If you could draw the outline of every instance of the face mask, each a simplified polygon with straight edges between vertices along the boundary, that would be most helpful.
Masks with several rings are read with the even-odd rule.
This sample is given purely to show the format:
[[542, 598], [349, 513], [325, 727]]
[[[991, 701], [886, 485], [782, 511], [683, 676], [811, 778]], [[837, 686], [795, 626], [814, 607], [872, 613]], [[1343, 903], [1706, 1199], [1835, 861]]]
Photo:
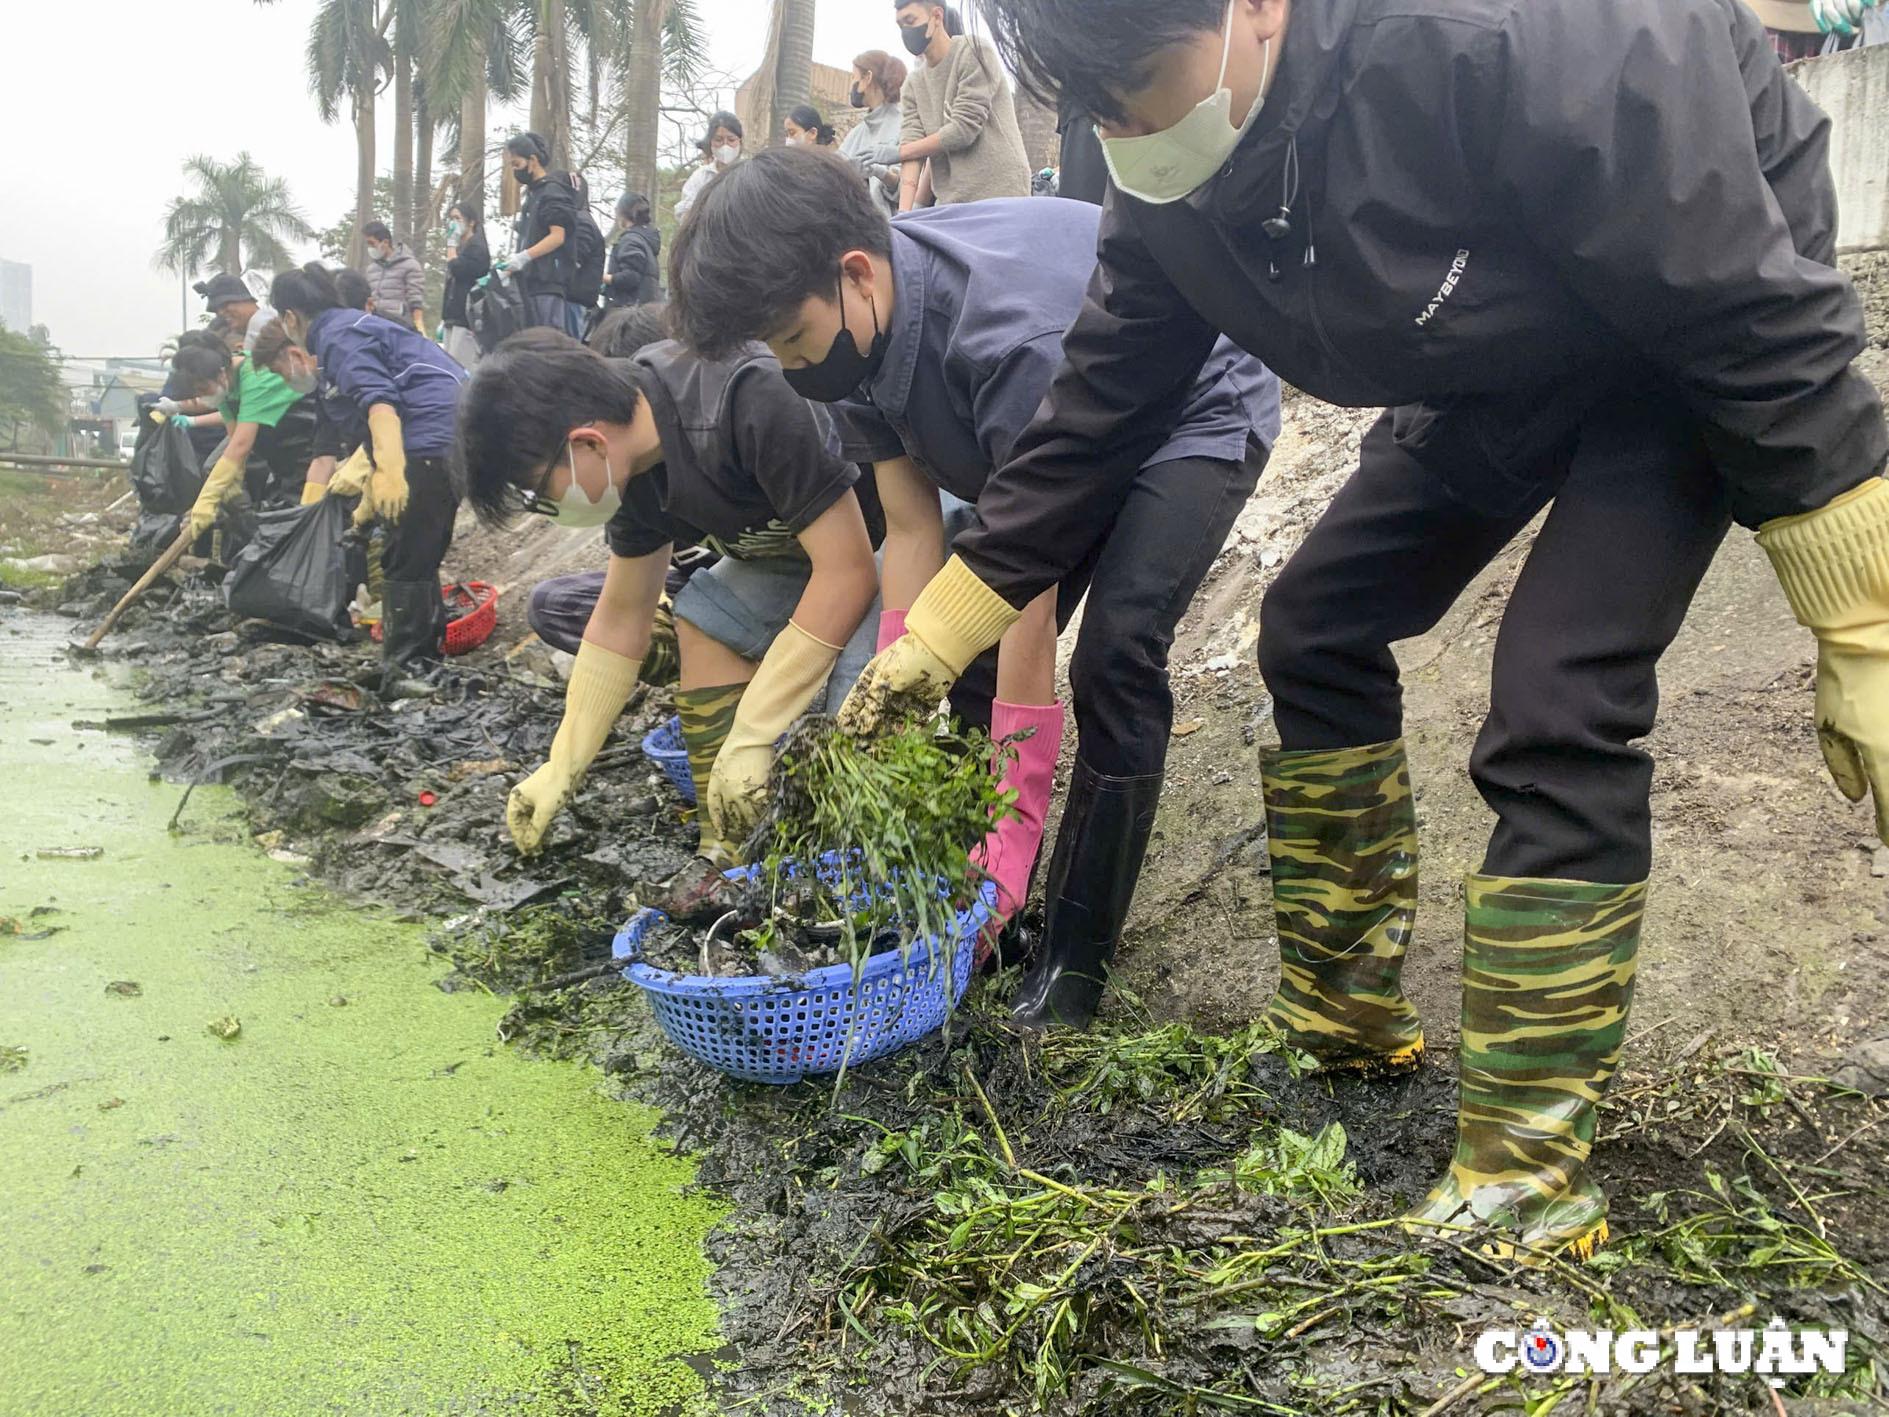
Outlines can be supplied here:
[[794, 136], [785, 136], [783, 139], [783, 146], [800, 146], [804, 140], [800, 137]]
[[714, 157], [718, 164], [725, 167], [733, 164], [739, 156], [740, 150], [738, 146], [730, 144], [720, 146], [714, 149]]
[[922, 56], [930, 43], [929, 22], [925, 25], [917, 27], [901, 27], [901, 39], [908, 52], [914, 56]]
[[446, 235], [449, 244], [457, 244], [462, 232], [461, 224], [455, 220], [449, 220], [447, 224]]
[[282, 376], [286, 384], [299, 395], [306, 396], [314, 394], [318, 386], [318, 376], [314, 369], [310, 368], [301, 372]]
[[849, 102], [851, 107], [862, 108], [867, 106], [865, 97], [860, 87], [855, 84], [849, 91]]
[[611, 520], [621, 505], [621, 497], [616, 487], [607, 452], [603, 454], [606, 477], [606, 487], [601, 497], [593, 500], [578, 480], [575, 470], [574, 447], [567, 438], [567, 465], [571, 472], [566, 490], [556, 499], [559, 525], [573, 528], [589, 528], [602, 526]]
[[512, 175], [517, 183], [524, 186], [528, 186], [531, 180], [527, 166], [521, 165], [512, 168]]
[[879, 328], [875, 305], [873, 309], [874, 335], [869, 350], [862, 355], [851, 332], [846, 326], [844, 301], [846, 278], [842, 275], [839, 298], [841, 326], [826, 356], [819, 363], [782, 371], [786, 382], [798, 395], [816, 402], [831, 403], [843, 399], [876, 374], [884, 358], [886, 335]]
[[1215, 175], [1228, 160], [1262, 108], [1271, 78], [1270, 38], [1265, 43], [1261, 82], [1251, 107], [1238, 126], [1231, 121], [1232, 94], [1225, 84], [1235, 6], [1229, 3], [1221, 69], [1216, 91], [1173, 126], [1155, 133], [1129, 138], [1105, 138], [1098, 132], [1105, 160], [1115, 185], [1128, 196], [1153, 204], [1165, 204], [1184, 198]]

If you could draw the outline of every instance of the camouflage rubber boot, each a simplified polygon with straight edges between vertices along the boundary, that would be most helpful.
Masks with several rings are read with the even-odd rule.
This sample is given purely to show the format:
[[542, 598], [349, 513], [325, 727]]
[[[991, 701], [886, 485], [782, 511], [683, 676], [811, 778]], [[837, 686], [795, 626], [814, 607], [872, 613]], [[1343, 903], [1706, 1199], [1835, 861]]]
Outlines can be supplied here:
[[1404, 748], [1400, 740], [1356, 749], [1263, 752], [1262, 768], [1275, 915], [1281, 954], [1281, 985], [1264, 1018], [1296, 1047], [1318, 1059], [1322, 1067], [1385, 1075], [1414, 1069], [1424, 1051], [1420, 1020], [1400, 988], [1401, 967], [1412, 935], [1417, 903], [1417, 831]]
[[713, 766], [732, 729], [736, 710], [748, 684], [742, 683], [676, 691], [674, 698], [697, 796], [697, 817], [702, 855], [718, 860], [727, 854], [726, 846], [714, 838], [707, 811], [708, 789]]
[[1485, 1223], [1514, 1233], [1514, 1242], [1488, 1245], [1489, 1254], [1528, 1263], [1562, 1250], [1584, 1260], [1607, 1238], [1605, 1196], [1585, 1173], [1594, 1138], [1597, 1106], [1619, 1062], [1631, 1000], [1647, 883], [1615, 885], [1474, 875], [1468, 878], [1457, 1144], [1449, 1173], [1406, 1218], [1407, 1222]]
[[649, 645], [638, 671], [639, 682], [655, 687], [673, 686], [678, 680], [680, 665], [679, 645], [671, 603], [666, 595], [661, 599], [653, 617]]

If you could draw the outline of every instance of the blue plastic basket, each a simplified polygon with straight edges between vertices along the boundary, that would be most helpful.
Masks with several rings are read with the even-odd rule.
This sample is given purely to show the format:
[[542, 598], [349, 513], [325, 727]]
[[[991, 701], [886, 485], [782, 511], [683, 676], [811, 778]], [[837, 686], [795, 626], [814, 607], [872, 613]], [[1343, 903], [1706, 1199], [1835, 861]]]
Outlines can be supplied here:
[[645, 756], [665, 774], [683, 799], [691, 805], [697, 802], [697, 794], [690, 768], [686, 743], [683, 737], [679, 716], [672, 716], [644, 737], [641, 746]]
[[[733, 1077], [781, 1085], [881, 1057], [926, 1036], [938, 1029], [969, 983], [978, 937], [992, 917], [996, 885], [986, 881], [976, 902], [956, 916], [950, 944], [949, 994], [939, 951], [929, 937], [912, 942], [905, 950], [871, 956], [856, 981], [850, 965], [828, 966], [789, 980], [765, 976], [714, 978], [673, 973], [642, 963], [638, 957], [644, 936], [668, 921], [662, 912], [645, 908], [627, 922], [613, 942], [613, 957], [627, 961], [622, 974], [643, 989], [664, 1032], [685, 1053]], [[753, 873], [751, 866], [727, 872], [731, 880]]]

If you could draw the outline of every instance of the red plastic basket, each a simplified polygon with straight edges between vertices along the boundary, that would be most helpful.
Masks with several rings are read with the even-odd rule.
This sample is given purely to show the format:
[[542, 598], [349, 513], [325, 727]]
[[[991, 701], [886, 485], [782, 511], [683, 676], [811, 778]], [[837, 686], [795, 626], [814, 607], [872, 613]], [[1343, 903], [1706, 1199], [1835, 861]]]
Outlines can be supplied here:
[[[448, 655], [461, 655], [477, 649], [490, 637], [496, 625], [499, 594], [497, 588], [485, 582], [471, 581], [443, 588], [441, 595], [450, 608], [471, 607], [447, 625], [444, 638], [444, 652]], [[381, 628], [378, 622], [371, 627], [370, 634], [375, 643], [381, 641]]]

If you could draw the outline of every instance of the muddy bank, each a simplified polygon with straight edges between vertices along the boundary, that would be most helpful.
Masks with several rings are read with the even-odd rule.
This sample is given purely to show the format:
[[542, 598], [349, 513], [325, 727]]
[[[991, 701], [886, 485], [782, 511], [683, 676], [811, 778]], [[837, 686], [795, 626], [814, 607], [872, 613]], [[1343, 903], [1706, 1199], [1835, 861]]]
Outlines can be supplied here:
[[346, 903], [254, 849], [239, 801], [222, 788], [195, 792], [176, 833], [166, 829], [181, 792], [151, 778], [148, 755], [128, 738], [73, 726], [123, 715], [136, 706], [111, 684], [64, 667], [63, 629], [0, 607], [0, 772], [10, 786], [0, 880], [0, 1182], [0, 1413], [173, 1414], [344, 1411], [672, 1412], [702, 1389], [689, 1357], [718, 1343], [700, 1243], [721, 1207], [691, 1183], [694, 1168], [648, 1136], [655, 1113], [604, 1097], [588, 1069], [524, 1062], [496, 1042], [505, 1005], [482, 991], [445, 995], [421, 929]]

